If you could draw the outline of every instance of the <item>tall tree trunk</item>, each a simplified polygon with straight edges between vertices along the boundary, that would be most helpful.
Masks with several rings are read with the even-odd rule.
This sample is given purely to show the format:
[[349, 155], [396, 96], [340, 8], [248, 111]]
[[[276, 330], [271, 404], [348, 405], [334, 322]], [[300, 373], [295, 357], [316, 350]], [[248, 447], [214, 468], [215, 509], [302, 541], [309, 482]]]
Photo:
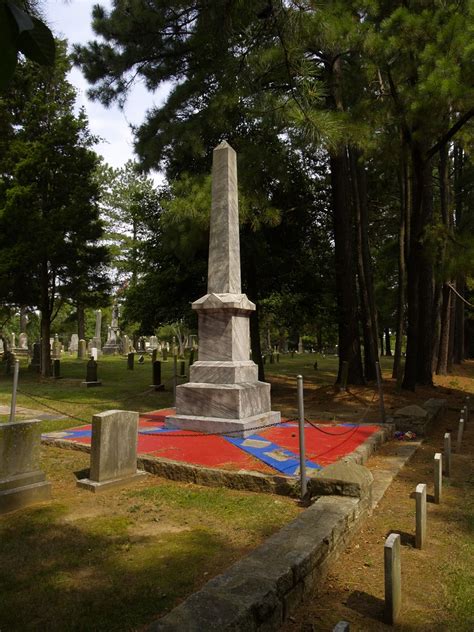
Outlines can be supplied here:
[[384, 330], [385, 342], [385, 355], [388, 356], [392, 356], [391, 346], [391, 342], [390, 331], [388, 327], [387, 326]]
[[[449, 314], [449, 333], [448, 346], [447, 369], [447, 373], [450, 373], [452, 371], [454, 352], [454, 340], [455, 308], [456, 304], [454, 292], [450, 291]], [[456, 286], [455, 281], [450, 285]]]
[[400, 176], [399, 178], [400, 188], [400, 217], [398, 241], [398, 284], [397, 303], [396, 326], [396, 337], [394, 359], [392, 374], [392, 378], [397, 378], [399, 374], [401, 359], [405, 317], [406, 285], [406, 280], [407, 240], [408, 236], [407, 229], [407, 219], [410, 215], [410, 203], [411, 199], [410, 184], [410, 180], [408, 172], [408, 163], [407, 163], [405, 152], [401, 160]]
[[40, 290], [40, 300], [41, 320], [40, 324], [41, 338], [41, 375], [48, 378], [51, 374], [51, 350], [50, 346], [51, 324], [51, 315], [52, 311], [51, 300], [49, 294], [49, 273], [47, 261], [43, 261], [41, 267]]
[[440, 324], [440, 332], [439, 347], [436, 370], [436, 373], [440, 375], [446, 375], [448, 370], [448, 357], [450, 333], [451, 296], [452, 292], [447, 284], [444, 284], [442, 291], [442, 300]]
[[368, 217], [366, 183], [365, 171], [359, 162], [360, 158], [355, 148], [349, 148], [349, 159], [354, 213], [355, 219], [356, 253], [361, 320], [364, 344], [364, 368], [366, 380], [376, 380], [376, 363], [378, 359], [377, 332], [377, 325], [375, 313], [375, 304], [368, 232]]
[[85, 341], [85, 309], [83, 303], [77, 303], [77, 328], [78, 336], [79, 340], [84, 339]]
[[[455, 306], [454, 340], [453, 359], [453, 364], [461, 364], [464, 359], [464, 331], [465, 327], [464, 316], [464, 301], [456, 295]], [[460, 276], [457, 280], [456, 286], [459, 293], [464, 297], [465, 291], [465, 282], [464, 277]]]
[[331, 153], [330, 158], [332, 204], [335, 248], [335, 269], [338, 315], [338, 339], [339, 369], [336, 383], [340, 382], [343, 362], [348, 362], [348, 384], [363, 384], [364, 380], [362, 366], [357, 314], [358, 309], [354, 259], [353, 234], [353, 220], [350, 203], [347, 198], [347, 192], [349, 188], [347, 164], [345, 151]]
[[246, 259], [248, 267], [248, 273], [246, 279], [249, 296], [256, 302], [256, 310], [250, 314], [250, 342], [252, 354], [252, 358], [258, 368], [258, 378], [261, 382], [265, 380], [265, 373], [262, 355], [262, 351], [260, 335], [259, 314], [259, 307], [258, 302], [259, 294], [258, 279], [257, 262], [255, 257], [257, 251], [254, 247]]
[[413, 175], [410, 232], [410, 240], [407, 264], [407, 344], [405, 368], [402, 388], [414, 391], [418, 380], [419, 329], [419, 314], [420, 298], [419, 294], [420, 280], [420, 269], [423, 256], [422, 237], [423, 228], [422, 199], [426, 176], [426, 170], [423, 160], [421, 148], [415, 145], [411, 148], [412, 171]]
[[[348, 384], [365, 384], [363, 372], [358, 324], [358, 309], [355, 260], [354, 253], [354, 226], [352, 209], [349, 198], [350, 184], [347, 151], [344, 146], [330, 153], [330, 172], [332, 208], [335, 248], [335, 271], [338, 317], [338, 344], [339, 368], [336, 382], [340, 384], [343, 362], [348, 362]], [[340, 55], [328, 63], [330, 95], [328, 97], [328, 105], [340, 112], [344, 111], [342, 92], [342, 59]]]

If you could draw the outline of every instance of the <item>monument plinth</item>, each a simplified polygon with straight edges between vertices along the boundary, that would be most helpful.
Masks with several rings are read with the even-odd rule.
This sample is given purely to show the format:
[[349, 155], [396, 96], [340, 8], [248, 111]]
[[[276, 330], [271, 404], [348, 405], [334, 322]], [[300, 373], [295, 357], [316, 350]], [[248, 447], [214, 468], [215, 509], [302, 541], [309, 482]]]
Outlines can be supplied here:
[[199, 338], [198, 360], [190, 368], [190, 382], [176, 387], [176, 414], [165, 419], [167, 426], [206, 432], [232, 432], [232, 436], [245, 437], [252, 433], [251, 428], [280, 422], [280, 412], [271, 411], [270, 384], [258, 381], [258, 368], [250, 358], [249, 317], [255, 306], [241, 290], [239, 228], [236, 153], [224, 140], [213, 152], [212, 191], [208, 276], [208, 293], [193, 303], [192, 308], [197, 311]]

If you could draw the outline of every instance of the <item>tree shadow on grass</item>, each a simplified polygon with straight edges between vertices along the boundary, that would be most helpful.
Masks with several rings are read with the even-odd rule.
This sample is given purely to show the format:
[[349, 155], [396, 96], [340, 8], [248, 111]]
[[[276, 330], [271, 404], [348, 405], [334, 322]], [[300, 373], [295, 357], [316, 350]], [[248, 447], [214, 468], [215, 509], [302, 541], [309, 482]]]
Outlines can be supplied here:
[[115, 631], [131, 630], [149, 623], [196, 589], [209, 576], [215, 573], [216, 557], [223, 564], [229, 563], [236, 551], [224, 538], [203, 529], [191, 529], [173, 533], [165, 532], [131, 538], [128, 534], [128, 517], [116, 516], [82, 519], [79, 524], [69, 523], [64, 518], [67, 511], [63, 505], [54, 504], [23, 511], [3, 517], [0, 524], [0, 629], [14, 631]]

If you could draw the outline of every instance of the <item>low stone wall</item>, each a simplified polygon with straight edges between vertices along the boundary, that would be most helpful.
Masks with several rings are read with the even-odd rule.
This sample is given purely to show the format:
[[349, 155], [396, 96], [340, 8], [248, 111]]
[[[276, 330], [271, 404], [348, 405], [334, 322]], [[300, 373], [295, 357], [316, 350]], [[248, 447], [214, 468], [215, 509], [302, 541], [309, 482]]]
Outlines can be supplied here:
[[296, 519], [271, 537], [246, 557], [234, 564], [224, 573], [211, 580], [198, 592], [192, 595], [168, 614], [147, 628], [148, 632], [254, 632], [275, 631], [296, 611], [302, 599], [309, 595], [327, 572], [329, 565], [344, 548], [370, 509], [369, 497], [359, 498], [329, 496], [320, 498]]
[[406, 432], [411, 431], [417, 434], [417, 436], [425, 436], [431, 426], [444, 414], [446, 407], [446, 400], [433, 398], [426, 401], [422, 406], [414, 405], [407, 406], [396, 411], [393, 419], [396, 430]]

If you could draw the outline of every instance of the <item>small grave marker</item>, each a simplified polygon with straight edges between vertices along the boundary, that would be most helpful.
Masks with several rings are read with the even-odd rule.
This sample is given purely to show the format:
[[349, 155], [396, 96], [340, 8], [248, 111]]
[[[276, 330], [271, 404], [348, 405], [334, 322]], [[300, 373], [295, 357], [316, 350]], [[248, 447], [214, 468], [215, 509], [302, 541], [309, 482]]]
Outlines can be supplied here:
[[387, 623], [391, 625], [398, 623], [401, 606], [401, 577], [400, 534], [396, 533], [392, 533], [387, 537], [384, 547], [384, 562], [385, 584], [385, 618]]
[[134, 352], [129, 352], [127, 355], [127, 369], [130, 370], [134, 370], [134, 359], [135, 355]]
[[153, 378], [153, 382], [152, 387], [155, 391], [160, 390], [164, 390], [164, 385], [161, 380], [161, 362], [157, 360], [152, 363]]
[[92, 422], [92, 434], [90, 468], [90, 474], [88, 479], [82, 479], [77, 481], [78, 486], [93, 492], [99, 492], [112, 487], [128, 484], [143, 477], [145, 473], [137, 469], [138, 412], [115, 410], [111, 410], [94, 415]]
[[446, 477], [451, 477], [451, 435], [448, 431], [444, 435], [444, 451], [443, 455], [444, 459], [444, 473]]
[[92, 356], [87, 364], [86, 371], [86, 380], [81, 385], [88, 387], [94, 387], [103, 385], [98, 379], [98, 364]]
[[59, 359], [54, 359], [53, 362], [53, 377], [54, 379], [58, 379], [61, 377], [60, 372], [60, 365], [61, 363]]
[[416, 536], [415, 538], [416, 548], [421, 549], [425, 548], [426, 536], [427, 510], [427, 493], [426, 484], [418, 484], [415, 491], [416, 507]]
[[457, 438], [456, 451], [458, 454], [461, 452], [462, 440], [463, 440], [464, 428], [465, 423], [464, 418], [461, 417], [459, 421]]
[[437, 452], [434, 456], [434, 500], [435, 504], [440, 504], [442, 497], [442, 454]]

